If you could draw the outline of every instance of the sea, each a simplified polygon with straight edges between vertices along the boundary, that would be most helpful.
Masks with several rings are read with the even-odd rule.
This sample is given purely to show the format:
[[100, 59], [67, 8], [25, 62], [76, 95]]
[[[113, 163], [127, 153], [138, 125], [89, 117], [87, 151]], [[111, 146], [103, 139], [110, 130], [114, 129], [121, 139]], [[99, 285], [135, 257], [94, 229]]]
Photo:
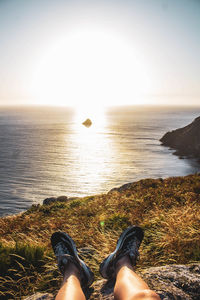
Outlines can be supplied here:
[[[45, 198], [65, 195], [69, 197], [79, 197], [103, 193], [127, 183], [137, 181], [143, 178], [165, 178], [171, 176], [182, 176], [200, 171], [200, 163], [194, 159], [180, 158], [172, 153], [175, 151], [161, 145], [160, 138], [167, 132], [187, 125], [200, 115], [200, 107], [187, 107], [125, 106], [123, 107], [110, 107], [90, 115], [81, 116], [77, 109], [49, 107], [0, 107], [0, 216], [16, 214], [29, 208], [33, 204], [41, 204]], [[87, 127], [82, 124], [86, 118], [91, 118], [92, 126]]]

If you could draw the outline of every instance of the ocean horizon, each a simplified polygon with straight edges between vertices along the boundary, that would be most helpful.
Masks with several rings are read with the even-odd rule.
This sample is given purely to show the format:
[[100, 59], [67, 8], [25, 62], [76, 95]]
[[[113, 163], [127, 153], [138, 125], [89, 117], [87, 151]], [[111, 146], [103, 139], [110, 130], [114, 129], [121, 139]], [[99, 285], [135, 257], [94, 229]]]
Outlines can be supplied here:
[[[1, 146], [0, 155], [0, 216], [15, 214], [27, 209], [33, 204], [41, 204], [45, 198], [65, 195], [69, 197], [75, 196], [79, 197], [105, 193], [115, 187], [145, 178], [164, 178], [172, 176], [183, 176], [200, 171], [200, 165], [196, 160], [185, 158], [181, 159], [173, 154], [174, 151], [161, 145], [160, 138], [168, 131], [185, 126], [191, 122], [200, 115], [200, 107], [122, 106], [124, 107], [111, 107], [101, 111], [95, 115], [90, 114], [82, 117], [74, 109], [65, 107], [0, 107], [0, 142]], [[92, 124], [89, 128], [83, 125], [85, 118], [91, 118]]]

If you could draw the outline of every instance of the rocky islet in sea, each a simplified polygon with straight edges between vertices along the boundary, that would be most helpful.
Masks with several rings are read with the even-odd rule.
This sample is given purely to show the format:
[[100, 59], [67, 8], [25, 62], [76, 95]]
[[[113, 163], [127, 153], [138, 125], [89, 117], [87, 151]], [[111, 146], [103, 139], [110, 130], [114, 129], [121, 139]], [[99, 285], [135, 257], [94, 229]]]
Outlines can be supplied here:
[[82, 124], [83, 125], [88, 128], [92, 125], [92, 122], [89, 118], [85, 120]]

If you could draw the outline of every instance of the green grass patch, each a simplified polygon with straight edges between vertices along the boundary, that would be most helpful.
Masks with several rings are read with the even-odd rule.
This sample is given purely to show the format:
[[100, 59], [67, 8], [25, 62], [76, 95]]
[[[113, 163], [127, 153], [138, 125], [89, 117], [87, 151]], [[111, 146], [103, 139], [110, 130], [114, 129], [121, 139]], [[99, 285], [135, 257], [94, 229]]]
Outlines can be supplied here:
[[119, 214], [116, 213], [109, 217], [104, 220], [104, 226], [105, 230], [111, 230], [109, 231], [115, 230], [113, 231], [123, 230], [129, 226], [131, 225], [131, 223], [127, 217], [123, 215]]

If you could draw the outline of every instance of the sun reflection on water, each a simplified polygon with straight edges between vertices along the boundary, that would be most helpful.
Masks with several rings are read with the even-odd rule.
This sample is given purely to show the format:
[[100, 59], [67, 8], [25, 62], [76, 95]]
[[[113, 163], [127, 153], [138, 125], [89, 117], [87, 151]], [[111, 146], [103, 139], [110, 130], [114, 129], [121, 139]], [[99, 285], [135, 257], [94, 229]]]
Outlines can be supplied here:
[[[112, 171], [111, 166], [112, 165], [108, 163], [112, 160], [112, 153], [111, 146], [108, 134], [106, 134], [106, 118], [103, 110], [98, 110], [90, 111], [90, 113], [85, 114], [84, 112], [79, 110], [75, 115], [73, 126], [73, 131], [72, 135], [73, 139], [73, 153], [75, 160], [75, 164], [72, 165], [72, 177], [75, 176], [79, 181], [79, 185], [80, 191], [87, 193], [93, 194], [95, 190], [99, 190], [105, 182], [107, 178]], [[92, 124], [89, 128], [81, 124], [88, 118], [91, 118]], [[85, 191], [86, 186], [92, 186], [90, 182], [93, 182], [93, 190], [89, 190]]]

